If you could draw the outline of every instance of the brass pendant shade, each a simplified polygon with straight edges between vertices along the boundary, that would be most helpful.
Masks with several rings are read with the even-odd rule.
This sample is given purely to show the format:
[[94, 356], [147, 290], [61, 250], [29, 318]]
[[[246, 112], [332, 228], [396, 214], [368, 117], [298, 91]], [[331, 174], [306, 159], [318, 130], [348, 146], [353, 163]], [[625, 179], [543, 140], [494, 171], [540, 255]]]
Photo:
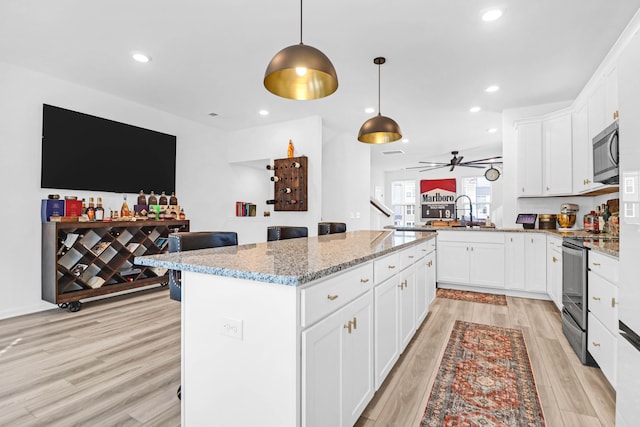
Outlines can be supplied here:
[[402, 138], [402, 134], [399, 125], [391, 118], [377, 114], [379, 115], [366, 121], [361, 127], [358, 136], [358, 141], [371, 144], [382, 144], [396, 141]]
[[393, 119], [381, 115], [380, 110], [380, 65], [384, 64], [387, 60], [383, 57], [378, 57], [374, 59], [374, 64], [378, 65], [378, 115], [366, 121], [361, 127], [359, 131], [358, 138], [360, 142], [371, 144], [382, 144], [396, 141], [402, 139], [402, 132], [398, 124]]
[[267, 90], [276, 95], [286, 98], [297, 100], [308, 100], [322, 98], [332, 94], [338, 89], [338, 83], [336, 71], [328, 57], [316, 48], [301, 43], [287, 47], [278, 52], [270, 62], [265, 73], [264, 85]]
[[275, 55], [268, 65], [263, 82], [266, 89], [275, 95], [294, 100], [307, 100], [323, 98], [332, 94], [337, 90], [338, 86], [337, 74], [333, 65], [327, 56], [319, 50], [314, 47], [302, 44], [302, 0], [300, 0], [300, 44], [284, 48]]

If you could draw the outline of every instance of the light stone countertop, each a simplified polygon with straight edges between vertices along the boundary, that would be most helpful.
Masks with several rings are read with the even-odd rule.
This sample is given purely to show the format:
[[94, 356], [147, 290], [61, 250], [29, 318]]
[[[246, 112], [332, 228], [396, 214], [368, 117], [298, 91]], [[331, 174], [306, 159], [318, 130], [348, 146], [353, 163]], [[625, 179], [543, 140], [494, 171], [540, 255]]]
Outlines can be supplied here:
[[197, 250], [138, 257], [134, 258], [136, 264], [209, 274], [293, 286], [299, 286], [396, 251], [435, 238], [436, 233], [426, 232], [386, 230], [382, 231], [359, 231], [236, 246]]

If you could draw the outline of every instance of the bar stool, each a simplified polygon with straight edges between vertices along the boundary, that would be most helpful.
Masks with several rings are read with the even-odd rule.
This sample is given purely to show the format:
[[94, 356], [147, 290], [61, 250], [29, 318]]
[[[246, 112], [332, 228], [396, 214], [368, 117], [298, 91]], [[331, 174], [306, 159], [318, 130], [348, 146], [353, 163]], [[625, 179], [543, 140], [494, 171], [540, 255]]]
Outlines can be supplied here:
[[318, 235], [322, 235], [340, 233], [346, 233], [346, 224], [341, 222], [319, 222], [318, 225]]
[[[199, 249], [203, 249], [228, 246], [234, 246], [238, 244], [237, 236], [237, 232], [223, 232], [215, 231], [213, 232], [189, 232], [173, 233], [169, 235], [168, 246], [168, 252], [179, 252]], [[181, 301], [181, 272], [177, 270], [169, 270], [170, 298], [177, 301]], [[177, 391], [177, 397], [181, 400], [181, 384]]]
[[267, 241], [272, 241], [289, 239], [303, 237], [308, 237], [308, 231], [307, 227], [287, 226], [269, 226], [267, 229]]

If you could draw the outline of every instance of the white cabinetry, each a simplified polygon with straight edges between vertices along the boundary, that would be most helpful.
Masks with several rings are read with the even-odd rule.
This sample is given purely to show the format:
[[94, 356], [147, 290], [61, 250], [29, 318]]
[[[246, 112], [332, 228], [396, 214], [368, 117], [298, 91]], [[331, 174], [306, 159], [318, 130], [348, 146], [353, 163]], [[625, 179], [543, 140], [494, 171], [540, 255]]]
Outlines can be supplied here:
[[478, 286], [498, 288], [504, 288], [504, 267], [505, 259], [503, 233], [474, 231], [470, 232], [462, 231], [440, 231], [438, 237], [437, 275], [439, 283], [447, 283]]
[[592, 141], [590, 137], [589, 124], [588, 104], [582, 104], [575, 107], [572, 124], [573, 132], [572, 144], [573, 162], [573, 189], [574, 193], [581, 193], [590, 191], [603, 186], [601, 183], [593, 182], [593, 154]]
[[572, 119], [570, 110], [562, 110], [545, 116], [516, 123], [518, 145], [518, 196], [550, 196], [568, 194], [572, 193], [572, 164], [570, 160], [572, 155]]
[[415, 271], [415, 267], [411, 266], [403, 271], [400, 276], [399, 293], [399, 311], [400, 345], [400, 352], [404, 351], [411, 338], [415, 332], [416, 328], [415, 293], [416, 288]]
[[398, 314], [399, 286], [400, 282], [399, 277], [394, 277], [375, 287], [374, 292], [374, 296], [375, 318], [374, 322], [375, 334], [375, 351], [374, 355], [375, 365], [375, 388], [378, 389], [398, 359], [400, 353], [399, 348], [399, 335], [400, 331]]
[[435, 262], [435, 241], [429, 243], [429, 247], [426, 244], [418, 246], [418, 255], [420, 258], [416, 264], [415, 275], [416, 279], [415, 294], [415, 307], [416, 329], [420, 326], [428, 314], [429, 306], [435, 297], [436, 289], [436, 280], [435, 273], [436, 269]]
[[302, 332], [303, 372], [302, 393], [304, 397], [302, 411], [305, 426], [331, 425], [336, 426], [351, 426], [355, 423], [374, 393], [373, 368], [373, 298], [370, 291], [318, 323]]
[[509, 289], [543, 293], [547, 291], [546, 287], [547, 283], [546, 274], [546, 235], [541, 233], [533, 233], [520, 232], [516, 233], [505, 233], [505, 288]]
[[589, 252], [588, 294], [588, 307], [589, 311], [588, 324], [588, 349], [613, 387], [616, 388], [618, 317], [618, 291], [617, 284], [619, 275], [617, 259], [592, 251]]
[[616, 67], [612, 67], [601, 75], [593, 91], [588, 99], [589, 129], [589, 139], [591, 140], [607, 126], [618, 118], [618, 75]]
[[547, 291], [552, 300], [560, 311], [562, 311], [562, 240], [563, 239], [549, 236], [547, 238], [547, 261], [546, 265], [547, 277]]

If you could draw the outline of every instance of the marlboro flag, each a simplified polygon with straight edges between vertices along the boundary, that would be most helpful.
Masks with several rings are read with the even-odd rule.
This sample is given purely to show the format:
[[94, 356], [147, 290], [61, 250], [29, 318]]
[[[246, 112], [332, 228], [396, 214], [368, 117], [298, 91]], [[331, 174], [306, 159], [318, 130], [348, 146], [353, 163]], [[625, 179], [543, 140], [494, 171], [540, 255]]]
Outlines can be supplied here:
[[450, 179], [430, 180], [420, 180], [420, 187], [422, 206], [422, 218], [445, 218], [449, 219], [453, 218], [455, 200], [456, 196], [456, 181], [454, 177]]

